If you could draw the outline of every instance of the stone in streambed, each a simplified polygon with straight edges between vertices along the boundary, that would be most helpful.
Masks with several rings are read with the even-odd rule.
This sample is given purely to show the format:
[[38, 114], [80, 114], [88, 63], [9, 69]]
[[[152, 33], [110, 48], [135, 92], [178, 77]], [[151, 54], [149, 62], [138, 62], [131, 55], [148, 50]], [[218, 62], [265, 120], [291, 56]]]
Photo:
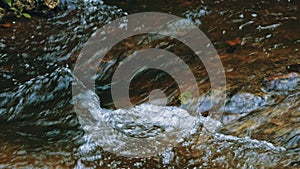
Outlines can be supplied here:
[[296, 89], [300, 80], [300, 74], [295, 72], [290, 72], [292, 73], [284, 74], [279, 74], [264, 78], [262, 85], [264, 90], [269, 92], [270, 91], [292, 91]]
[[235, 95], [234, 95], [225, 106], [224, 109], [224, 111], [238, 114], [248, 113], [258, 109], [262, 107], [266, 104], [266, 102], [262, 97], [249, 93], [240, 93]]

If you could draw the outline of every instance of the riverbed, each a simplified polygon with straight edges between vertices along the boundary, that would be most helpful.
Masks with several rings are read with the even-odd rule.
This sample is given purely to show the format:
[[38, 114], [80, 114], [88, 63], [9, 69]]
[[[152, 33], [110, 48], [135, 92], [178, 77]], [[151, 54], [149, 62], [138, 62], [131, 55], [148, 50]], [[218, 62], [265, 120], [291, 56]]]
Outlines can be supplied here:
[[[8, 17], [0, 23], [8, 25], [0, 27], [0, 159], [0, 168], [195, 168], [300, 168], [300, 96], [298, 72], [288, 72], [287, 66], [300, 63], [300, 45], [299, 2], [295, 0], [245, 2], [241, 0], [217, 1], [195, 0], [191, 1], [179, 0], [154, 1], [112, 0], [93, 0], [89, 1], [64, 1], [59, 10], [52, 11], [42, 16], [32, 14], [32, 19]], [[74, 75], [74, 67], [84, 45], [96, 31], [115, 19], [139, 12], [163, 12], [181, 17], [191, 22], [203, 32], [214, 46], [223, 65], [226, 78], [226, 98], [224, 104], [217, 115], [211, 109], [208, 99], [211, 94], [208, 74], [201, 60], [193, 60], [194, 53], [178, 40], [155, 34], [129, 37], [112, 48], [101, 62], [95, 77], [95, 91], [86, 91], [74, 97], [71, 87], [83, 85]], [[191, 102], [185, 102], [174, 79], [165, 72], [152, 69], [144, 71], [132, 81], [129, 92], [131, 101], [136, 107], [120, 109], [115, 106], [111, 94], [111, 80], [117, 65], [135, 51], [149, 48], [158, 48], [174, 53], [188, 63], [196, 79], [200, 95]], [[145, 138], [150, 139], [160, 134], [166, 143], [172, 139], [172, 145], [164, 147], [156, 155], [130, 157], [118, 154], [127, 140], [123, 140], [114, 132], [103, 130], [95, 117], [97, 113], [102, 115], [112, 127], [129, 138]], [[160, 106], [147, 103], [150, 93], [157, 88], [163, 90], [168, 99], [167, 105]], [[80, 105], [84, 116], [80, 117], [74, 108], [75, 103]], [[119, 149], [110, 152], [106, 146], [113, 145]], [[151, 114], [146, 120], [140, 117], [140, 113]], [[181, 130], [173, 136], [165, 132]], [[184, 124], [180, 127], [174, 120]], [[268, 85], [268, 80], [275, 85]], [[148, 152], [147, 147], [142, 152]], [[124, 151], [129, 154], [134, 152]]]

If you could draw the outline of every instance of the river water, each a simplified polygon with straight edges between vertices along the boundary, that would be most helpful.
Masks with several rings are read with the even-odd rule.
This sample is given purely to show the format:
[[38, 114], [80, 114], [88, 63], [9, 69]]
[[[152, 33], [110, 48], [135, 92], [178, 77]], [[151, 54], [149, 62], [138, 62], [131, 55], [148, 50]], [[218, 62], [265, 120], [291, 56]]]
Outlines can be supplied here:
[[[183, 0], [147, 1], [89, 0], [85, 1], [63, 1], [59, 10], [48, 13], [41, 17], [33, 14], [31, 20], [8, 18], [2, 22], [9, 23], [10, 27], [0, 27], [0, 161], [0, 168], [220, 168], [300, 168], [300, 95], [299, 84], [300, 76], [297, 72], [289, 73], [286, 67], [300, 62], [299, 50], [300, 46], [299, 2], [295, 0], [263, 1], [245, 2], [241, 0], [219, 1], [187, 1]], [[87, 90], [72, 98], [72, 84], [81, 87], [81, 83], [73, 74], [75, 63], [84, 44], [97, 29], [117, 18], [139, 12], [164, 12], [185, 18], [199, 27], [214, 45], [224, 66], [226, 78], [226, 91], [227, 97], [219, 115], [215, 115], [209, 102], [210, 90], [210, 81], [204, 66], [200, 60], [193, 60], [193, 52], [177, 40], [156, 34], [133, 36], [119, 43], [106, 55], [106, 59], [101, 62], [95, 79], [95, 93]], [[172, 77], [164, 72], [151, 69], [144, 72], [132, 80], [129, 93], [136, 107], [125, 109], [116, 109], [110, 93], [112, 76], [118, 64], [134, 51], [147, 48], [158, 48], [170, 51], [181, 57], [190, 67], [198, 83], [200, 96], [191, 102], [185, 102], [181, 97], [178, 86]], [[146, 103], [154, 89], [162, 89], [168, 97], [167, 106], [160, 106]], [[157, 147], [163, 147], [157, 153], [146, 156], [129, 156], [137, 152], [146, 154]], [[133, 138], [137, 146], [141, 138], [145, 140], [144, 149], [137, 149], [128, 138]], [[74, 104], [80, 105], [81, 116], [75, 111]], [[162, 139], [153, 144], [152, 138], [159, 135]], [[103, 118], [110, 128], [98, 122]], [[173, 135], [167, 134], [174, 131]], [[237, 42], [236, 46], [231, 44]]]

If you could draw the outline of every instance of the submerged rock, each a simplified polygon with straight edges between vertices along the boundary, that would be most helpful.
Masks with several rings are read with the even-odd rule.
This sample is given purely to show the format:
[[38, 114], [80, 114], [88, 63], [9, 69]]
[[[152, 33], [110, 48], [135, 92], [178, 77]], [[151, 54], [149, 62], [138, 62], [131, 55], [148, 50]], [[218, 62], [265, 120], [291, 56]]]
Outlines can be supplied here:
[[266, 102], [262, 97], [249, 93], [239, 93], [241, 94], [237, 94], [230, 98], [229, 102], [226, 105], [224, 109], [224, 111], [228, 112], [235, 113], [239, 114], [248, 113], [252, 111], [256, 110], [260, 108], [266, 104]]
[[299, 97], [300, 99], [300, 92], [288, 95], [280, 102], [275, 105], [266, 107], [254, 113], [250, 113], [247, 115], [237, 120], [233, 123], [227, 125], [220, 131], [223, 133], [243, 137], [247, 136], [252, 138], [269, 141], [276, 145], [283, 146], [287, 148], [291, 148], [300, 147], [300, 138], [299, 136], [300, 132], [300, 128], [299, 124], [300, 114], [299, 108], [300, 104]]
[[267, 77], [263, 80], [262, 85], [264, 90], [269, 92], [270, 91], [291, 91], [296, 89], [300, 80], [300, 76], [299, 73], [293, 72], [286, 74], [279, 74], [269, 77]]

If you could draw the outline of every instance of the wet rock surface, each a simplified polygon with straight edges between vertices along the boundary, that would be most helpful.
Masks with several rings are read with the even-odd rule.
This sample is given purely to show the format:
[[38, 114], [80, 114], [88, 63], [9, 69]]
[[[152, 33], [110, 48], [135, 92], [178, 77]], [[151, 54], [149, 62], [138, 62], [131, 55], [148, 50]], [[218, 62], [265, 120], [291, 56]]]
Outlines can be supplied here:
[[229, 101], [224, 108], [224, 111], [234, 113], [240, 114], [244, 113], [248, 113], [258, 109], [266, 105], [267, 104], [263, 97], [262, 98], [253, 94], [249, 93], [240, 93], [242, 94], [237, 94], [232, 96]]
[[264, 88], [264, 90], [269, 91], [287, 91], [296, 90], [299, 85], [300, 78], [300, 74], [295, 72], [291, 72], [293, 73], [284, 74], [280, 74], [274, 75], [270, 77], [264, 78], [262, 84]]
[[0, 1], [0, 21], [2, 21], [11, 20], [8, 18], [21, 17], [22, 17], [22, 13], [28, 13], [36, 15], [51, 15], [52, 10], [61, 6], [61, 7], [64, 5], [60, 5], [60, 1], [58, 0], [14, 0], [9, 3], [11, 3], [9, 6], [8, 2], [10, 1], [1, 0], [3, 1]]
[[233, 133], [238, 136], [248, 136], [252, 138], [267, 140], [278, 145], [284, 146], [285, 148], [299, 147], [299, 136], [300, 129], [298, 124], [300, 115], [299, 112], [299, 93], [286, 96], [281, 103], [272, 106], [261, 110], [257, 112], [253, 112], [246, 116], [225, 127], [225, 134]]
[[17, 9], [32, 10], [36, 8], [36, 4], [35, 0], [16, 0], [12, 2], [12, 6], [17, 8]]

